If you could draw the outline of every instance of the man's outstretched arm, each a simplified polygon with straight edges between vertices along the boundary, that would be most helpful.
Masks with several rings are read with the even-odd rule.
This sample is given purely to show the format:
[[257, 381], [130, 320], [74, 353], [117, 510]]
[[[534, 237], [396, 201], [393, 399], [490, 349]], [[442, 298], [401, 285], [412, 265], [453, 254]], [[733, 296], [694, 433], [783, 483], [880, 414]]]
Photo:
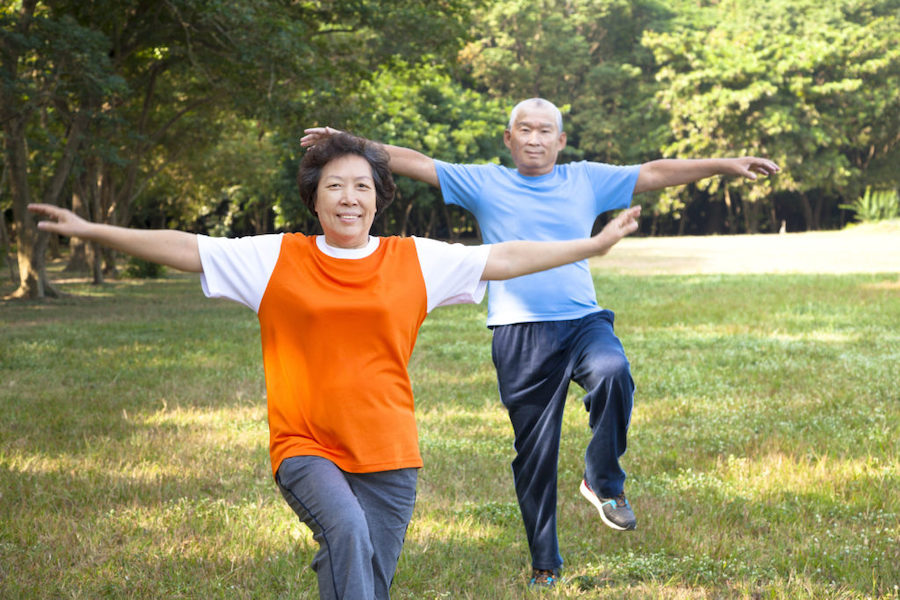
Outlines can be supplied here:
[[[417, 151], [407, 148], [382, 143], [390, 158], [390, 168], [394, 173], [424, 182], [436, 187], [440, 187], [433, 159]], [[307, 147], [313, 146], [318, 142], [340, 131], [330, 127], [316, 127], [303, 130], [305, 135], [301, 139], [301, 147]]]
[[771, 160], [755, 157], [739, 157], [733, 158], [699, 159], [661, 159], [645, 163], [641, 165], [634, 193], [657, 190], [672, 186], [687, 184], [716, 175], [727, 175], [740, 176], [754, 180], [760, 175], [770, 175], [780, 171], [780, 167]]

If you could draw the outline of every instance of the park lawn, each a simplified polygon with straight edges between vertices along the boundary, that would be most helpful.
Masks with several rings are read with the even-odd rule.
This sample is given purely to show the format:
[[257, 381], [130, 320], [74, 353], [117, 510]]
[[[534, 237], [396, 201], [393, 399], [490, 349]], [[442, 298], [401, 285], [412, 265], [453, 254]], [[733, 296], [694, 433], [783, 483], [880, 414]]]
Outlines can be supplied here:
[[[631, 361], [637, 389], [625, 468], [629, 474], [626, 490], [639, 518], [637, 531], [624, 533], [607, 529], [577, 491], [588, 430], [579, 390], [571, 388], [560, 458], [559, 525], [565, 582], [542, 596], [572, 598], [899, 598], [900, 570], [900, 282], [897, 275], [782, 275], [630, 276], [597, 274], [598, 298], [617, 313], [617, 329]], [[252, 312], [235, 304], [203, 298], [196, 276], [173, 274], [159, 280], [121, 280], [98, 288], [75, 282], [61, 286], [74, 295], [50, 302], [0, 302], [0, 598], [317, 598], [315, 576], [309, 566], [317, 545], [282, 499], [271, 478], [258, 325]], [[527, 597], [528, 552], [512, 486], [512, 433], [496, 392], [484, 306], [439, 308], [425, 321], [411, 366], [423, 456], [417, 506], [391, 594], [396, 599]]]

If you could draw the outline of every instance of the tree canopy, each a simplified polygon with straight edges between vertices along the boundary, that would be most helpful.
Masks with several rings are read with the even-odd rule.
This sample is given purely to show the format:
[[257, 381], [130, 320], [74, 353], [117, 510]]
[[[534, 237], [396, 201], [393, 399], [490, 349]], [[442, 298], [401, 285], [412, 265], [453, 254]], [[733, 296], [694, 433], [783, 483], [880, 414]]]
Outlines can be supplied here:
[[[867, 190], [896, 190], [900, 180], [900, 0], [760, 0], [756, 2], [675, 0], [402, 0], [388, 3], [365, 0], [258, 1], [146, 0], [47, 1], [5, 0], [0, 5], [0, 117], [3, 148], [0, 190], [1, 240], [16, 240], [21, 297], [53, 294], [42, 267], [48, 239], [37, 232], [24, 206], [33, 200], [65, 205], [96, 221], [234, 235], [279, 230], [315, 231], [315, 219], [299, 202], [294, 183], [303, 127], [328, 124], [385, 142], [411, 147], [442, 160], [464, 162], [509, 161], [501, 137], [510, 107], [524, 97], [543, 96], [562, 108], [569, 142], [563, 157], [632, 165], [661, 157], [768, 156], [784, 167], [779, 175], [759, 183], [715, 178], [638, 199], [645, 207], [644, 234], [662, 234], [800, 230], [842, 226], [852, 215], [847, 209]], [[477, 233], [471, 215], [444, 207], [437, 190], [400, 177], [397, 200], [376, 223], [383, 233], [454, 237]], [[115, 270], [114, 256], [73, 244], [72, 261], [79, 257], [98, 281]]]

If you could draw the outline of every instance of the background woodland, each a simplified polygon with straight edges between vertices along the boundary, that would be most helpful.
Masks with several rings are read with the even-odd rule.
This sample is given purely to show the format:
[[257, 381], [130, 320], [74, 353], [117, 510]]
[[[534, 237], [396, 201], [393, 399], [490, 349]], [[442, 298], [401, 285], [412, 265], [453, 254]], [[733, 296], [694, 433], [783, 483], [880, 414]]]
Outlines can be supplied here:
[[[0, 10], [0, 167], [0, 247], [8, 277], [19, 282], [18, 296], [39, 297], [56, 293], [46, 276], [45, 256], [59, 253], [59, 241], [37, 232], [25, 208], [30, 201], [67, 205], [91, 220], [142, 227], [172, 227], [219, 236], [279, 231], [317, 232], [315, 218], [300, 203], [294, 183], [303, 128], [326, 124], [389, 143], [409, 146], [446, 161], [510, 163], [501, 138], [510, 106], [524, 97], [544, 96], [563, 108], [569, 143], [561, 159], [633, 164], [662, 157], [693, 158], [750, 154], [770, 157], [784, 168], [779, 175], [755, 182], [718, 178], [638, 198], [644, 206], [643, 235], [670, 235], [796, 231], [839, 228], [853, 220], [898, 216], [897, 191], [900, 181], [900, 0], [630, 0], [399, 0], [388, 2], [361, 0], [121, 0], [3, 1]], [[400, 177], [397, 200], [376, 223], [377, 233], [460, 239], [479, 235], [472, 216], [441, 204], [437, 189]], [[92, 271], [96, 283], [117, 272], [116, 256], [72, 240], [69, 268]]]

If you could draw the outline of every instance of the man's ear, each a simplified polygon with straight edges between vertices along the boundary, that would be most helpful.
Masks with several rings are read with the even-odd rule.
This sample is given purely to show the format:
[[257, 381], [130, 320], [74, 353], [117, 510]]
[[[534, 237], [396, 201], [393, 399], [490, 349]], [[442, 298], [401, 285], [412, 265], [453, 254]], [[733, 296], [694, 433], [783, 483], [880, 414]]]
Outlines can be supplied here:
[[511, 133], [509, 129], [506, 129], [504, 132], [503, 138], [505, 146], [509, 149], [511, 148]]

